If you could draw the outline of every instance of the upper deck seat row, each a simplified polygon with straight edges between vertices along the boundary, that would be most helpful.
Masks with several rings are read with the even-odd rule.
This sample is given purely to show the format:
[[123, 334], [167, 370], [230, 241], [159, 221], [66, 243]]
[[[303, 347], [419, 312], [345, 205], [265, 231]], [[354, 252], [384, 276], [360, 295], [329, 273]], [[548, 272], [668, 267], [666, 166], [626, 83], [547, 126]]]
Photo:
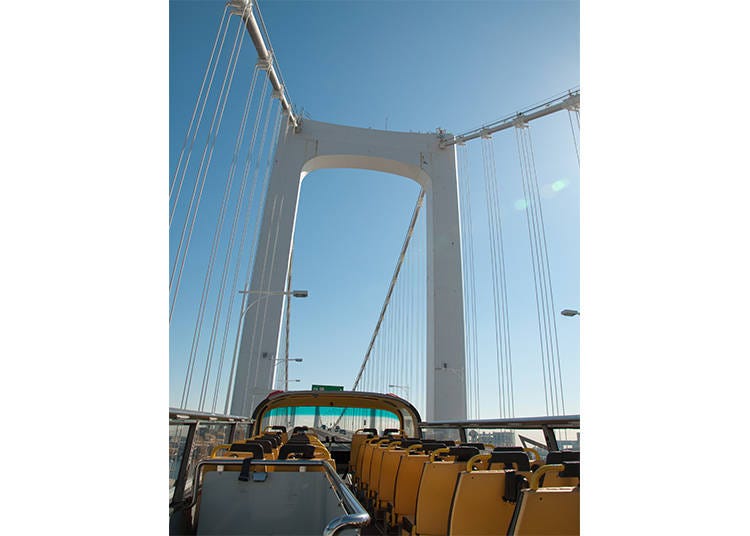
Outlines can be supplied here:
[[[314, 433], [308, 431], [306, 427], [295, 427], [291, 436], [287, 436], [286, 428], [282, 426], [273, 426], [268, 428], [262, 433], [253, 437], [228, 444], [217, 445], [212, 451], [210, 459], [218, 461], [241, 458], [248, 458], [270, 460], [301, 459], [319, 459], [328, 461], [335, 470], [335, 462], [327, 449]], [[307, 470], [296, 466], [285, 467], [277, 466], [258, 466], [256, 470], [273, 471], [292, 471]], [[226, 466], [225, 470], [240, 471], [240, 465]], [[216, 466], [206, 465], [204, 471], [216, 470]], [[310, 467], [311, 471], [323, 471], [321, 467]]]
[[375, 518], [381, 520], [387, 530], [398, 527], [402, 536], [488, 535], [577, 534], [579, 525], [580, 455], [578, 451], [550, 452], [543, 461], [536, 450], [519, 447], [500, 447], [479, 443], [456, 444], [452, 441], [436, 441], [402, 437], [397, 431], [379, 437], [374, 429], [358, 430], [353, 437], [350, 464], [353, 483], [359, 498]]

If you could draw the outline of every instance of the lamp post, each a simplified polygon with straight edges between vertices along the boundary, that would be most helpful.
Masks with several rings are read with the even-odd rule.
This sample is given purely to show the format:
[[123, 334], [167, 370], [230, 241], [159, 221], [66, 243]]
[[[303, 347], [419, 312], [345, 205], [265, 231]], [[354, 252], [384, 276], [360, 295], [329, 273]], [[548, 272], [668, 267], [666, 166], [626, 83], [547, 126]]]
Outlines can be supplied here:
[[299, 382], [299, 379], [295, 380], [288, 380], [288, 362], [301, 362], [304, 360], [301, 358], [283, 358], [281, 359], [276, 359], [275, 363], [285, 362], [286, 371], [285, 374], [285, 386], [284, 391], [289, 391], [288, 386], [289, 382]]
[[565, 309], [561, 311], [561, 315], [569, 317], [580, 316], [580, 312], [576, 310], [569, 309]]
[[[243, 326], [243, 319], [246, 314], [251, 308], [262, 300], [272, 296], [290, 296], [300, 298], [306, 298], [309, 294], [307, 290], [274, 291], [240, 290], [239, 293], [243, 295], [241, 309], [235, 341], [233, 355], [233, 359], [227, 391], [227, 396], [225, 404], [225, 414], [229, 414], [229, 404], [231, 389], [233, 383], [237, 358], [238, 347], [240, 336]], [[248, 295], [259, 295], [259, 297], [252, 301], [245, 307], [245, 303]]]

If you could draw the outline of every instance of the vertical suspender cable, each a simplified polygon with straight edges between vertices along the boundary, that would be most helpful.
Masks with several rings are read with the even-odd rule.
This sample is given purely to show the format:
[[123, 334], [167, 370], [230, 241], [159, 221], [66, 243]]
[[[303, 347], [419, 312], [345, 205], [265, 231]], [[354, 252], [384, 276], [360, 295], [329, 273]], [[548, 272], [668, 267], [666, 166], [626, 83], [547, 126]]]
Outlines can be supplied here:
[[571, 128], [572, 137], [573, 137], [574, 146], [576, 153], [577, 160], [580, 167], [580, 155], [574, 127], [573, 124], [571, 111], [568, 109], [567, 111]]
[[[217, 306], [214, 318], [214, 327], [211, 333], [211, 342], [209, 346], [209, 357], [213, 354], [217, 334], [218, 324], [231, 258], [231, 252], [234, 248], [234, 239], [240, 215], [244, 205], [244, 194], [250, 169], [250, 165], [258, 136], [258, 128], [265, 103], [265, 84], [261, 94], [246, 158], [242, 178], [241, 191], [238, 197], [229, 243], [222, 273], [222, 290], [217, 301]], [[222, 367], [226, 350], [226, 346], [237, 287], [237, 280], [246, 237], [247, 224], [252, 208], [252, 201], [257, 181], [257, 173], [253, 178], [249, 202], [247, 206], [247, 216], [243, 227], [241, 240], [231, 286], [229, 304], [226, 314], [226, 321], [221, 345], [220, 364], [219, 372], [217, 373], [213, 404], [215, 407], [218, 393]], [[255, 158], [256, 170], [262, 158], [263, 148], [263, 138], [265, 138], [269, 115], [273, 106], [272, 101], [267, 107], [260, 148]]]
[[469, 321], [467, 322], [470, 332], [468, 340], [472, 348], [471, 353], [473, 365], [475, 418], [480, 418], [480, 383], [478, 349], [477, 324], [476, 289], [475, 276], [474, 241], [471, 202], [471, 178], [469, 166], [468, 149], [465, 144], [460, 146], [463, 153], [463, 174], [465, 190], [461, 197], [465, 206], [465, 225], [466, 231], [461, 243], [466, 245], [466, 255], [467, 265], [466, 276], [468, 280], [469, 300]]
[[507, 416], [513, 417], [514, 398], [512, 372], [512, 365], [510, 337], [510, 319], [509, 314], [503, 233], [502, 226], [502, 211], [496, 169], [494, 153], [494, 143], [491, 137], [488, 142], [490, 161], [492, 188], [495, 199], [495, 221], [497, 230], [496, 237], [498, 241], [496, 251], [499, 255], [497, 265], [499, 271], [498, 278], [500, 284], [499, 293], [501, 335], [503, 342], [503, 364], [505, 379], [505, 403]]
[[238, 30], [228, 64], [209, 132], [203, 152], [186, 218], [183, 226], [170, 276], [170, 291], [173, 295], [169, 315], [170, 323], [178, 294], [182, 276], [204, 188], [215, 146], [217, 137], [221, 124], [234, 75], [240, 48], [243, 40], [240, 36], [241, 25]]
[[[206, 155], [210, 148], [210, 155], [212, 155], [226, 104], [229, 91], [233, 79], [239, 52], [238, 42], [243, 42], [238, 31], [230, 57], [209, 133], [196, 179], [196, 188], [200, 182], [200, 188], [193, 212], [189, 231], [183, 252], [176, 284], [172, 290], [172, 278], [177, 267], [180, 252], [191, 215], [196, 191], [194, 187], [193, 195], [181, 236], [170, 281], [170, 289], [173, 293], [169, 317], [170, 323], [179, 289], [180, 282], [191, 239], [204, 186], [210, 164], [211, 157], [209, 156], [202, 179], [200, 178]], [[195, 328], [181, 401], [182, 409], [187, 405], [203, 320], [207, 295], [206, 283], [204, 279], [204, 287]], [[210, 270], [207, 270], [206, 278], [210, 280]]]
[[[206, 70], [187, 131], [170, 186], [169, 195], [171, 199], [182, 162], [185, 149], [190, 138], [190, 145], [187, 156], [185, 167], [181, 176], [179, 186], [170, 213], [169, 223], [170, 227], [174, 216], [182, 187], [184, 182], [185, 174], [192, 152], [193, 147], [202, 119], [205, 108], [211, 89], [214, 77], [228, 28], [230, 19], [226, 19], [227, 25], [224, 24], [228, 8], [225, 6]], [[201, 108], [197, 123], [192, 133], [192, 137], [190, 136], [196, 114], [199, 107]], [[211, 71], [211, 75], [206, 92], [204, 94], [204, 88], [209, 71]], [[221, 34], [221, 44], [216, 55], [216, 48]], [[202, 107], [200, 104], [202, 100]]]
[[[260, 288], [264, 290], [265, 286], [264, 281], [265, 281], [266, 265], [271, 239], [270, 234], [266, 239], [265, 248], [263, 258], [263, 263], [261, 273], [261, 280], [259, 283]], [[250, 354], [254, 356], [254, 350], [253, 346], [257, 329], [259, 315], [256, 314], [251, 335], [248, 346], [250, 349]], [[277, 197], [273, 199], [271, 210], [270, 222], [273, 223], [276, 219], [280, 207], [277, 207], [279, 201]], [[248, 365], [243, 384], [244, 386], [243, 392], [247, 394], [251, 375], [249, 363]], [[241, 319], [242, 328], [244, 333], [244, 327], [247, 323]], [[250, 290], [247, 285], [244, 290], [248, 291]], [[243, 411], [245, 402], [243, 401]], [[258, 300], [263, 299], [259, 297]], [[247, 309], [245, 312], [247, 315]]]
[[[256, 355], [255, 366], [251, 375], [249, 365], [245, 385], [245, 392], [248, 392], [249, 383], [252, 376], [257, 383], [258, 371], [260, 360], [265, 357], [261, 354], [262, 349], [261, 346], [265, 329], [266, 318], [268, 313], [268, 299], [263, 299], [258, 308], [263, 307], [263, 312], [261, 315], [255, 314], [253, 336], [250, 341], [250, 345], [251, 355]], [[280, 224], [285, 199], [281, 198], [279, 204], [279, 209], [276, 214], [276, 224], [273, 239], [273, 244], [270, 248], [271, 256], [270, 267], [266, 262], [272, 237], [268, 236], [267, 245], [263, 265], [264, 279], [265, 283], [260, 286], [266, 295], [274, 292], [271, 288], [271, 282], [272, 274], [270, 268], [274, 266], [277, 250], [278, 237], [280, 230]], [[260, 337], [257, 340], [255, 337], [259, 316], [261, 325]], [[275, 360], [275, 354], [268, 357]], [[255, 349], [256, 339], [258, 345], [257, 351]], [[246, 413], [251, 408], [245, 408]]]
[[563, 389], [560, 362], [558, 336], [556, 324], [556, 320], [553, 289], [552, 286], [547, 242], [539, 191], [538, 177], [536, 171], [534, 152], [531, 140], [530, 128], [527, 132], [529, 150], [533, 174], [533, 184], [536, 191], [536, 196], [538, 204], [537, 209], [543, 243], [543, 257], [546, 270], [549, 304], [549, 311], [552, 322], [552, 328], [554, 335], [554, 352], [553, 357], [556, 357], [558, 370], [557, 379], [559, 383], [559, 396], [560, 404], [559, 409], [565, 414], [564, 404]]
[[547, 281], [543, 258], [543, 246], [541, 237], [540, 222], [537, 208], [540, 202], [537, 191], [534, 187], [533, 168], [527, 138], [528, 124], [521, 129], [521, 136], [526, 168], [526, 178], [529, 195], [528, 201], [532, 218], [535, 243], [536, 263], [539, 276], [539, 293], [542, 305], [541, 311], [546, 353], [548, 377], [550, 382], [551, 408], [553, 414], [559, 413], [557, 384], [554, 371], [554, 350], [550, 325], [550, 317]]
[[487, 203], [489, 233], [490, 237], [491, 269], [493, 288], [493, 307], [495, 322], [496, 358], [499, 388], [498, 392], [500, 417], [507, 417], [507, 382], [504, 363], [504, 339], [501, 314], [501, 301], [500, 292], [501, 286], [499, 268], [500, 260], [499, 246], [497, 213], [498, 203], [496, 196], [492, 161], [494, 157], [491, 144], [491, 137], [487, 136], [482, 138], [482, 146], [486, 197]]
[[550, 317], [548, 288], [546, 283], [547, 279], [543, 257], [544, 248], [542, 238], [538, 209], [540, 201], [537, 191], [534, 187], [534, 171], [527, 139], [529, 127], [527, 123], [521, 131], [522, 146], [525, 152], [526, 174], [527, 187], [529, 191], [529, 207], [532, 217], [535, 244], [536, 260], [539, 277], [539, 291], [542, 308], [542, 321], [546, 353], [548, 377], [550, 383], [551, 407], [553, 414], [559, 414], [559, 399], [554, 370], [554, 349], [550, 324]]
[[[251, 271], [253, 262], [257, 255], [257, 246], [260, 218], [265, 200], [270, 173], [268, 167], [261, 181], [261, 186], [258, 190], [259, 196], [253, 227], [251, 244], [248, 253], [243, 286], [245, 290], [249, 289]], [[244, 302], [240, 312], [233, 350], [225, 402], [225, 414], [229, 413], [229, 404], [233, 390], [239, 347], [239, 340], [243, 324]], [[253, 175], [251, 191], [244, 226], [241, 247], [245, 245], [245, 233], [251, 216], [253, 207], [262, 152], [260, 148], [255, 163], [255, 170]], [[277, 138], [280, 121], [283, 114], [279, 112], [276, 118], [274, 133], [274, 139]], [[248, 154], [248, 161], [246, 161], [246, 174], [249, 169], [250, 154]], [[237, 260], [237, 271], [242, 258], [241, 253]], [[265, 127], [262, 139], [266, 139]], [[276, 145], [272, 144], [271, 154]], [[233, 288], [238, 291], [235, 281]]]
[[[256, 144], [258, 129], [265, 102], [265, 84], [261, 92], [250, 142], [246, 155], [240, 191], [237, 201], [228, 251], [228, 255], [225, 262], [225, 270], [230, 260], [230, 251], [233, 252], [235, 231], [243, 211], [245, 212], [242, 229], [237, 249], [235, 264], [230, 287], [229, 302], [226, 309], [225, 322], [220, 350], [219, 366], [212, 404], [212, 412], [215, 412], [218, 400], [219, 386], [226, 352], [229, 333], [234, 310], [234, 302], [239, 289], [237, 285], [246, 241], [249, 220], [252, 213], [252, 202], [254, 197], [257, 181], [253, 180], [250, 191], [249, 200], [245, 201], [245, 193], [248, 181], [250, 164]], [[232, 372], [230, 368], [230, 377]]]
[[459, 189], [460, 199], [462, 260], [465, 268], [463, 272], [465, 293], [464, 316], [464, 323], [467, 333], [465, 340], [465, 351], [467, 358], [467, 398], [468, 414], [470, 418], [477, 418], [475, 384], [477, 377], [474, 368], [474, 353], [476, 348], [473, 344], [473, 329], [475, 325], [475, 317], [472, 313], [474, 309], [472, 300], [473, 278], [473, 252], [471, 246], [472, 239], [471, 230], [470, 199], [470, 189], [469, 185], [467, 149], [465, 144], [458, 144], [457, 153], [459, 164]]
[[546, 354], [543, 341], [541, 314], [541, 307], [539, 297], [539, 287], [536, 263], [536, 252], [534, 246], [534, 241], [532, 231], [532, 217], [528, 201], [530, 198], [526, 181], [526, 172], [524, 162], [524, 152], [521, 145], [521, 135], [520, 131], [523, 127], [519, 125], [515, 129], [516, 139], [519, 157], [519, 163], [524, 194], [527, 204], [524, 211], [526, 216], [529, 241], [532, 259], [532, 270], [534, 278], [534, 284], [537, 312], [537, 323], [539, 335], [540, 349], [540, 353], [542, 361], [545, 401], [545, 408], [547, 415], [550, 415], [549, 389], [547, 383], [546, 358]]
[[[225, 189], [224, 196], [217, 221], [211, 249], [211, 255], [209, 261], [210, 270], [212, 271], [218, 252], [226, 211], [231, 193], [241, 148], [243, 144], [247, 121], [257, 79], [258, 71], [255, 67], [247, 95], [231, 161]], [[225, 291], [230, 260], [233, 249], [238, 218], [238, 212], [236, 207], [232, 223], [220, 280], [220, 285], [217, 297], [209, 339], [204, 377], [199, 398], [199, 410], [203, 411], [205, 402], [208, 392], [209, 381], [213, 354]], [[244, 182], [243, 180], [238, 194], [237, 205], [241, 201], [244, 190]]]

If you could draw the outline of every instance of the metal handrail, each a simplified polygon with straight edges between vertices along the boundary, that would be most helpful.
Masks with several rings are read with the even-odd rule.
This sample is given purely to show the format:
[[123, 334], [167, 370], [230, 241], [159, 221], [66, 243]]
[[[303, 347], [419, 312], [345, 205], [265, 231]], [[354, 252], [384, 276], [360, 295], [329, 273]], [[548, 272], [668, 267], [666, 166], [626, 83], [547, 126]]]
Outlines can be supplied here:
[[565, 415], [561, 416], [551, 416], [516, 418], [490, 419], [424, 422], [416, 423], [420, 429], [429, 428], [500, 428], [523, 429], [536, 429], [544, 427], [553, 428], [580, 428], [580, 415]]
[[219, 423], [253, 423], [250, 418], [243, 416], [228, 415], [194, 411], [175, 408], [169, 408], [169, 418], [180, 422], [184, 421], [193, 420], [207, 421]]
[[[259, 459], [250, 461], [250, 465], [277, 466], [319, 466], [323, 467], [335, 493], [339, 499], [347, 514], [334, 519], [327, 524], [323, 532], [323, 536], [334, 536], [345, 527], [362, 527], [370, 524], [370, 516], [362, 506], [329, 464], [324, 460], [271, 460]], [[204, 459], [197, 464], [194, 471], [193, 486], [193, 496], [190, 503], [185, 509], [190, 509], [196, 505], [202, 467], [209, 465], [241, 465], [247, 463], [247, 459], [229, 460], [220, 460]]]

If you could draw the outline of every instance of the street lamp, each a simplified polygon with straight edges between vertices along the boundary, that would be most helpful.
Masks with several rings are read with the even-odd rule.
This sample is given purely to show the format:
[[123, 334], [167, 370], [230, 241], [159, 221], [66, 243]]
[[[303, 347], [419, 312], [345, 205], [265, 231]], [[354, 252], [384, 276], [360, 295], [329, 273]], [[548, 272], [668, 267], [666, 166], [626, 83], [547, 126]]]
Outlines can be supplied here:
[[[241, 332], [243, 325], [242, 321], [247, 312], [255, 305], [262, 300], [272, 296], [290, 296], [300, 298], [306, 298], [309, 294], [307, 290], [273, 291], [245, 290], [239, 290], [238, 292], [243, 295], [241, 307], [241, 313], [239, 318], [233, 353], [233, 362], [228, 385], [232, 385], [234, 377], [237, 358], [238, 346]], [[259, 295], [260, 296], [245, 306], [245, 302], [248, 295]], [[225, 406], [225, 414], [228, 414], [230, 393], [228, 388]]]
[[285, 372], [285, 382], [284, 391], [289, 391], [288, 384], [291, 381], [301, 381], [299, 380], [288, 380], [288, 362], [301, 362], [304, 360], [301, 358], [283, 358], [275, 360], [275, 364], [282, 362], [285, 362], [287, 368]]
[[[238, 293], [243, 294], [243, 301], [242, 305], [243, 309], [241, 314], [240, 319], [244, 316], [251, 307], [263, 299], [272, 296], [290, 296], [300, 298], [306, 298], [309, 294], [307, 290], [276, 291], [239, 290]], [[252, 295], [250, 294], [261, 295], [254, 300], [245, 308], [244, 304], [247, 295]]]
[[569, 317], [580, 316], [580, 312], [576, 310], [569, 309], [565, 309], [561, 311], [561, 315]]

